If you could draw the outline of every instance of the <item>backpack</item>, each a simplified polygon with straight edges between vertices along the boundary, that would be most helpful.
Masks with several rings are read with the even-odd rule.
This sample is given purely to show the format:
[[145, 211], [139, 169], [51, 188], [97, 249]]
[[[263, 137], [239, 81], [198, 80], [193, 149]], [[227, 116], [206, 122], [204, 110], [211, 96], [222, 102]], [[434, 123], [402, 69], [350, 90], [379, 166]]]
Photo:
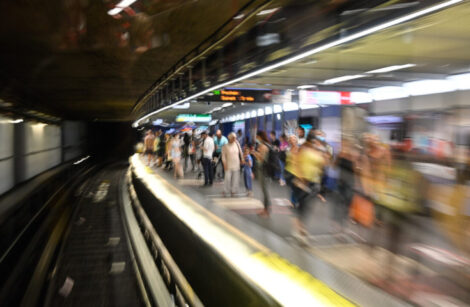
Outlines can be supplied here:
[[279, 151], [273, 148], [274, 147], [268, 144], [265, 144], [268, 148], [269, 149], [267, 158], [265, 163], [264, 164], [265, 171], [268, 176], [272, 178], [274, 178], [279, 175], [281, 169], [280, 164], [280, 156]]

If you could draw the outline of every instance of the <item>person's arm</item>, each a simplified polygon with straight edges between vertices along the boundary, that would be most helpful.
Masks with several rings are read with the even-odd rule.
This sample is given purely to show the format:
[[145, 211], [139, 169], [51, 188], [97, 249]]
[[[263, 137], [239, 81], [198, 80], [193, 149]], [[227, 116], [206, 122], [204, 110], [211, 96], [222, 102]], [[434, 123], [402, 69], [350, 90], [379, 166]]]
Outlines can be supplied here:
[[227, 156], [226, 158], [227, 152], [227, 146], [223, 146], [222, 148], [222, 152], [221, 156], [222, 162], [224, 169], [225, 170], [227, 170], [226, 164], [227, 166], [226, 162]]

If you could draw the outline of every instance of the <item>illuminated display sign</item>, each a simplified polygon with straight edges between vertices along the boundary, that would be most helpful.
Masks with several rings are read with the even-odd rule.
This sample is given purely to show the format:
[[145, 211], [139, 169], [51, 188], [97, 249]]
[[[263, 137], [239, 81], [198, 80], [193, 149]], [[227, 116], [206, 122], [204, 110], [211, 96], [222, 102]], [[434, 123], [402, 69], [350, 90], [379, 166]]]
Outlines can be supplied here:
[[209, 114], [178, 114], [176, 118], [176, 122], [195, 122], [193, 123], [200, 122], [209, 122], [212, 120], [212, 116]]
[[250, 103], [261, 102], [259, 103], [267, 102], [271, 102], [272, 98], [271, 90], [267, 90], [231, 89], [225, 89], [221, 90], [217, 90], [213, 91], [211, 96], [207, 96], [202, 99], [210, 101], [231, 102], [246, 102]]
[[299, 93], [300, 104], [307, 105], [343, 105], [352, 104], [351, 99], [351, 92], [322, 91], [315, 91], [301, 90]]

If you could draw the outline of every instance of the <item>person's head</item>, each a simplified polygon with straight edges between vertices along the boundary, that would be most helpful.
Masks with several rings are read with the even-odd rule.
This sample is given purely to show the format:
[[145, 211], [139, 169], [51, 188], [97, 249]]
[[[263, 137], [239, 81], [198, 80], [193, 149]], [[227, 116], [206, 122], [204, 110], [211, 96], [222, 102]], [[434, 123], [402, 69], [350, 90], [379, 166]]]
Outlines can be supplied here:
[[201, 136], [204, 140], [207, 136], [207, 132], [206, 131], [202, 131], [201, 134]]
[[242, 131], [240, 128], [237, 132], [237, 135], [240, 136], [242, 135]]
[[315, 135], [317, 139], [318, 140], [322, 142], [326, 142], [326, 134], [321, 130], [317, 130], [319, 129], [315, 130]]
[[297, 133], [299, 138], [304, 138], [305, 136], [305, 129], [302, 127], [298, 127], [297, 129]]
[[312, 145], [317, 145], [315, 146], [321, 145], [321, 141], [318, 139], [318, 135], [317, 135], [316, 131], [312, 130], [310, 130], [306, 138], [306, 143]]
[[265, 142], [269, 143], [269, 140], [265, 131], [260, 131], [262, 130], [258, 131], [256, 135], [256, 139], [261, 142]]
[[271, 131], [270, 133], [270, 137], [272, 141], [276, 140], [276, 135], [275, 131]]
[[287, 137], [285, 133], [282, 133], [280, 137], [280, 140], [284, 142], [287, 142], [287, 140], [288, 142]]
[[236, 134], [233, 132], [231, 132], [228, 136], [228, 142], [230, 143], [234, 143], [236, 140]]
[[216, 135], [218, 139], [219, 137], [219, 140], [222, 136], [222, 132], [220, 129], [216, 131]]
[[245, 155], [249, 155], [250, 154], [250, 150], [249, 146], [245, 146], [244, 149], [244, 153]]
[[288, 140], [290, 146], [293, 147], [297, 147], [298, 145], [298, 139], [296, 135], [290, 135], [289, 139]]
[[150, 129], [146, 131], [146, 135], [148, 135], [152, 134], [152, 129], [151, 131]]

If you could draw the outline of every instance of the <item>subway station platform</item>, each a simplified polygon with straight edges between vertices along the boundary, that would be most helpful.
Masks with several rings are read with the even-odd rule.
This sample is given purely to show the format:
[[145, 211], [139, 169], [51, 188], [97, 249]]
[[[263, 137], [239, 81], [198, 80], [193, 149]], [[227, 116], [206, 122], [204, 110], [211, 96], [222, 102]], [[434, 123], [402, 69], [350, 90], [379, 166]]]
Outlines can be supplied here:
[[[424, 261], [416, 261], [411, 252], [418, 236], [421, 246], [438, 246], [449, 250], [444, 240], [440, 240], [430, 221], [416, 219], [415, 223], [427, 225], [426, 229], [411, 226], [406, 229], [404, 242], [398, 256], [387, 251], [384, 229], [373, 229], [380, 234], [375, 237], [375, 247], [368, 245], [372, 232], [350, 222], [345, 233], [338, 234], [333, 231], [332, 211], [335, 201], [331, 196], [324, 202], [319, 200], [312, 202], [308, 215], [307, 226], [310, 234], [308, 244], [299, 241], [291, 235], [292, 225], [292, 210], [289, 198], [289, 188], [276, 182], [270, 182], [270, 197], [273, 203], [270, 218], [259, 217], [257, 213], [263, 208], [261, 191], [255, 179], [253, 197], [247, 197], [241, 179], [239, 194], [229, 198], [223, 196], [223, 182], [217, 179], [211, 187], [202, 187], [203, 181], [198, 172], [187, 171], [184, 179], [174, 179], [173, 172], [152, 166], [146, 166], [146, 160], [135, 154], [131, 159], [133, 170], [140, 179], [146, 182], [157, 198], [165, 198], [167, 192], [178, 198], [167, 205], [172, 206], [182, 201], [193, 210], [197, 209], [204, 218], [217, 220], [217, 233], [223, 229], [223, 236], [234, 236], [238, 239], [242, 238], [242, 245], [249, 242], [262, 252], [243, 256], [263, 255], [259, 259], [272, 270], [274, 265], [278, 274], [287, 278], [308, 295], [319, 296], [334, 305], [338, 305], [335, 299], [344, 299], [349, 303], [364, 306], [400, 306], [410, 304], [426, 305], [430, 302], [437, 302], [441, 305], [451, 303], [461, 306], [468, 297], [465, 289], [450, 282], [441, 275], [442, 267], [429, 265]], [[261, 278], [249, 277], [275, 293], [285, 288], [280, 280], [269, 278], [269, 274], [256, 274]], [[204, 225], [196, 221], [191, 215], [186, 215], [184, 219], [200, 231], [211, 231]], [[227, 240], [212, 233], [205, 233], [208, 239], [226, 244]], [[221, 247], [220, 253], [240, 252], [236, 248], [225, 248]], [[283, 265], [276, 265], [274, 259], [282, 259]], [[307, 274], [307, 279], [295, 280], [303, 274]], [[394, 260], [392, 268], [388, 264], [392, 256]], [[213, 220], [210, 228], [214, 230]], [[247, 268], [240, 267], [241, 272]]]

